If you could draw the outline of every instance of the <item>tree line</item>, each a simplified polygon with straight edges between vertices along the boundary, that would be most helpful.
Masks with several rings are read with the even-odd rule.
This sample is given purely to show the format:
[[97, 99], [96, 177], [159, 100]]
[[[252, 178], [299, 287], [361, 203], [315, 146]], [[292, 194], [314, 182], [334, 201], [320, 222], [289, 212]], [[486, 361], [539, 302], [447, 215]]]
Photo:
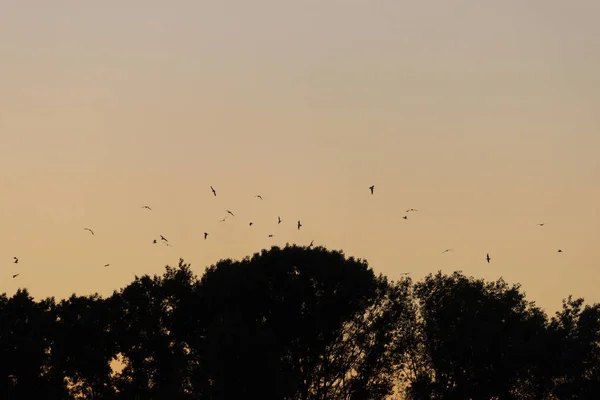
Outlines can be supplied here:
[[585, 305], [583, 299], [569, 296], [555, 315], [550, 316], [526, 298], [519, 285], [509, 285], [501, 279], [492, 283], [466, 276], [460, 272], [430, 274], [417, 283], [408, 277], [394, 282], [374, 273], [366, 262], [322, 247], [311, 248], [288, 245], [265, 250], [239, 261], [221, 260], [197, 277], [183, 260], [160, 276], [143, 275], [108, 297], [74, 295], [59, 302], [52, 297], [35, 302], [26, 289], [19, 290], [11, 297], [0, 295], [0, 399], [182, 399], [364, 400], [397, 399], [484, 400], [495, 399], [597, 399], [600, 393], [600, 304]]

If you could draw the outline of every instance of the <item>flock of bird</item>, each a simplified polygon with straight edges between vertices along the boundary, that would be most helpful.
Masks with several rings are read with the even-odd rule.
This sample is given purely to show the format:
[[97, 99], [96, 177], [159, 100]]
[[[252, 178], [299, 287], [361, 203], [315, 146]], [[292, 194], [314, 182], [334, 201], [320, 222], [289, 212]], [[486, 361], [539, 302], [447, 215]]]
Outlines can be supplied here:
[[[160, 239], [153, 239], [152, 245], [159, 243], [159, 240], [167, 246], [172, 246], [164, 235], [159, 235]], [[220, 223], [225, 222], [229, 216], [235, 217], [235, 214], [227, 208], [225, 217], [218, 221]], [[418, 212], [418, 210], [414, 208], [410, 208], [406, 210], [405, 215], [401, 218], [407, 220], [409, 212]], [[93, 236], [95, 236], [94, 230], [84, 226], [83, 230], [88, 231]], [[369, 188], [371, 195], [374, 195], [375, 185], [371, 185]], [[300, 220], [298, 220], [296, 226], [299, 231], [303, 226]], [[492, 260], [488, 252], [485, 258], [488, 264]], [[209, 186], [213, 194], [216, 198], [217, 193], [213, 186]], [[152, 211], [152, 207], [145, 205], [140, 208]], [[14, 264], [19, 264], [19, 258], [15, 256], [13, 259]], [[442, 254], [453, 251], [453, 248], [443, 250]], [[208, 232], [203, 232], [204, 240], [208, 238], [209, 234]], [[277, 223], [278, 225], [282, 223], [282, 219], [278, 215]], [[262, 200], [264, 199], [261, 195], [256, 195], [253, 197]], [[310, 248], [315, 244], [313, 239], [308, 246]], [[12, 275], [12, 278], [17, 278], [20, 274], [19, 273]], [[537, 226], [543, 227], [546, 223], [538, 223]], [[411, 272], [404, 272], [399, 275], [407, 275]], [[106, 267], [110, 267], [109, 262], [103, 266]], [[252, 226], [254, 223], [250, 221], [248, 226]], [[274, 234], [269, 234], [268, 237], [273, 238]], [[558, 253], [563, 253], [562, 249], [558, 249]]]

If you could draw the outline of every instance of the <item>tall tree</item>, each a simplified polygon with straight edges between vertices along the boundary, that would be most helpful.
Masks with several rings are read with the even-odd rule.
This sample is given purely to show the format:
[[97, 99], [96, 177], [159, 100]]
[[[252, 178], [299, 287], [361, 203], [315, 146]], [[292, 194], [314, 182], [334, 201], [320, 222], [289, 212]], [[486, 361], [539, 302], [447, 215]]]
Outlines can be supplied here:
[[600, 304], [584, 305], [584, 298], [573, 299], [570, 295], [563, 303], [562, 309], [551, 319], [550, 330], [556, 339], [554, 371], [555, 383], [554, 393], [558, 398], [567, 400], [578, 399], [596, 398], [600, 392]]
[[206, 338], [204, 346], [206, 380], [210, 387], [211, 398], [235, 398], [256, 394], [262, 398], [295, 399], [376, 398], [386, 393], [390, 387], [385, 374], [386, 368], [392, 369], [386, 357], [388, 339], [385, 320], [391, 320], [394, 313], [400, 313], [402, 290], [388, 291], [386, 279], [376, 277], [365, 261], [345, 258], [343, 253], [319, 248], [311, 249], [295, 246], [287, 246], [283, 249], [275, 247], [239, 262], [225, 260], [208, 269], [202, 278], [199, 293], [207, 315]]
[[436, 276], [429, 274], [423, 282], [415, 284], [415, 293], [420, 306], [420, 313], [423, 320], [421, 336], [429, 363], [429, 377], [420, 375], [415, 388], [423, 392], [427, 387], [432, 398], [447, 399], [487, 399], [496, 398], [509, 399], [515, 397], [521, 383], [535, 367], [542, 347], [538, 343], [545, 343], [545, 314], [532, 303], [527, 302], [518, 285], [509, 286], [502, 280], [487, 283], [481, 280], [466, 277], [459, 272], [449, 275], [442, 275], [440, 271]]

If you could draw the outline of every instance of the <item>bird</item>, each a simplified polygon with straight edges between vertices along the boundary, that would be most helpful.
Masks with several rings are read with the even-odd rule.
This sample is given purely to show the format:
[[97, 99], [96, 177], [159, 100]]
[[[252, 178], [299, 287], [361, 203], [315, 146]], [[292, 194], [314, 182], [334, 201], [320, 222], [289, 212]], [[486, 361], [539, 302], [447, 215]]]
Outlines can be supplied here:
[[300, 221], [299, 219], [297, 225], [299, 231], [302, 226], [301, 222]]
[[151, 210], [151, 208], [147, 205], [145, 205], [140, 208]]
[[402, 217], [403, 219], [407, 220], [408, 216], [407, 217], [406, 215]]
[[278, 224], [280, 224], [282, 220], [281, 219], [278, 215]]
[[156, 244], [157, 242], [157, 241], [155, 238], [153, 241], [153, 244]]
[[19, 262], [19, 259], [16, 257], [12, 257], [14, 258], [14, 262], [15, 264]]
[[413, 211], [419, 211], [417, 209], [411, 208], [405, 211], [408, 212], [406, 213]]
[[225, 222], [227, 217], [226, 215], [224, 218], [219, 221], [219, 224], [221, 222]]
[[15, 278], [20, 275], [18, 274], [16, 274], [11, 277], [13, 278]]
[[168, 241], [163, 235], [159, 235], [162, 241], [169, 243], [168, 242]]
[[92, 235], [95, 235], [93, 231], [89, 228], [84, 228], [84, 230], [88, 230]]
[[260, 195], [256, 195], [253, 197], [261, 199], [262, 201], [263, 199], [261, 195]]
[[560, 249], [559, 248], [557, 252], [564, 252]]
[[271, 238], [275, 236], [273, 234], [269, 234], [268, 237]]
[[400, 275], [408, 275], [411, 273], [409, 272], [402, 272], [404, 273], [400, 273]]
[[204, 239], [206, 240], [208, 235], [210, 234], [206, 232], [204, 232]]
[[227, 213], [233, 216], [235, 216], [230, 210], [226, 210]]
[[309, 247], [309, 248], [313, 246], [314, 240], [311, 240], [311, 241], [308, 247]]
[[490, 259], [489, 252], [486, 256], [486, 259], [489, 264], [491, 259], [491, 257]]
[[454, 249], [447, 249], [443, 251], [442, 254], [444, 254], [444, 253], [452, 251]]
[[373, 185], [368, 188], [370, 189], [372, 196], [374, 193], [374, 187], [376, 186]]
[[105, 264], [104, 267], [106, 267], [110, 266], [110, 264]]
[[211, 185], [210, 188], [214, 196], [216, 196], [217, 195], [215, 190]]
[[546, 224], [544, 223], [539, 223], [536, 225], [540, 226], [544, 226]]
[[253, 222], [249, 222], [249, 226], [252, 226], [253, 224]]

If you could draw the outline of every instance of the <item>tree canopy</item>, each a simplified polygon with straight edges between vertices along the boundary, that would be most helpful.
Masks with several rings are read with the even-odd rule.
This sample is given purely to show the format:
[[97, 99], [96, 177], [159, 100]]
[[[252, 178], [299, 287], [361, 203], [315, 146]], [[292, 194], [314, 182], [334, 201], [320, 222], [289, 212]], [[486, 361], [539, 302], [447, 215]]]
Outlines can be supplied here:
[[497, 399], [592, 399], [600, 393], [600, 304], [585, 305], [583, 299], [568, 297], [555, 315], [549, 316], [533, 302], [527, 300], [519, 285], [509, 285], [501, 279], [492, 283], [466, 276], [462, 272], [430, 274], [418, 283], [408, 277], [395, 282], [373, 272], [366, 261], [345, 256], [342, 252], [288, 245], [284, 248], [273, 247], [239, 261], [221, 260], [197, 277], [182, 259], [177, 267], [167, 266], [163, 276], [141, 276], [109, 297], [74, 295], [59, 302], [52, 298], [35, 301], [24, 288], [9, 297], [0, 294], [0, 399], [200, 399], [363, 400], [396, 399], [482, 400]]

